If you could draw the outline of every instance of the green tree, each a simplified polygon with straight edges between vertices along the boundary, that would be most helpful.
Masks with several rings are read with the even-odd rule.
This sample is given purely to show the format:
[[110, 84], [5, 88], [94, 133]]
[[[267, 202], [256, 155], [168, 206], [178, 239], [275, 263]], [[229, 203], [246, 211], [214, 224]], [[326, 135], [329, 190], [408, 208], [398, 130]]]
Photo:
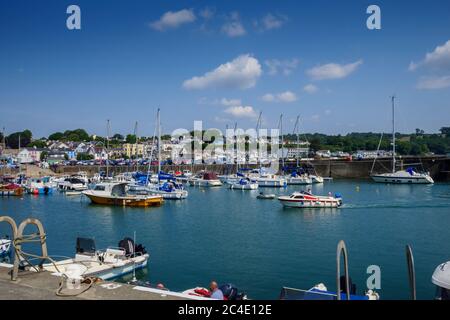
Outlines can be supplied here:
[[21, 132], [17, 132], [10, 134], [7, 138], [7, 144], [10, 148], [17, 149], [19, 146], [19, 139], [20, 141], [20, 145], [21, 147], [26, 146], [30, 143], [32, 138], [32, 134], [30, 130], [25, 130]]
[[94, 159], [94, 156], [86, 153], [78, 153], [77, 156], [77, 160], [80, 161], [90, 160]]
[[60, 132], [56, 132], [54, 133], [50, 135], [49, 135], [48, 139], [50, 140], [57, 141], [62, 140], [64, 138], [64, 134]]
[[40, 140], [36, 140], [34, 141], [29, 143], [27, 146], [28, 147], [44, 148], [48, 146], [47, 145], [45, 141]]
[[310, 144], [310, 149], [314, 152], [318, 152], [316, 151], [321, 150], [321, 142], [319, 138], [317, 137], [315, 137], [311, 139]]
[[41, 162], [46, 160], [48, 156], [48, 152], [46, 151], [42, 151], [44, 152], [41, 152], [40, 156], [40, 160]]
[[450, 135], [450, 127], [442, 127], [440, 130], [441, 134], [446, 135], [448, 138]]
[[136, 143], [136, 136], [131, 134], [128, 134], [126, 137], [126, 142], [132, 144]]

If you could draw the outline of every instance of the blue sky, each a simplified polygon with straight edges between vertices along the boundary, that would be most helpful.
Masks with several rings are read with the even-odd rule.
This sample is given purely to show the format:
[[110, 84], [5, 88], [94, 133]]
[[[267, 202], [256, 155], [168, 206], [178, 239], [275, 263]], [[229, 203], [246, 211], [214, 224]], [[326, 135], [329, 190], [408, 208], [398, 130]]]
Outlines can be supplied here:
[[[301, 130], [309, 132], [340, 133], [359, 131], [388, 131], [390, 127], [390, 94], [398, 95], [397, 126], [399, 131], [410, 132], [417, 128], [436, 133], [440, 127], [450, 124], [450, 1], [444, 1], [231, 1], [12, 1], [0, 0], [0, 126], [11, 132], [30, 128], [36, 137], [67, 129], [84, 128], [91, 133], [105, 135], [106, 119], [110, 119], [113, 133], [130, 133], [138, 120], [140, 135], [153, 135], [156, 109], [161, 107], [163, 131], [167, 133], [177, 128], [192, 128], [194, 120], [203, 120], [205, 127], [224, 128], [237, 122], [240, 128], [254, 128], [259, 111], [263, 112], [264, 127], [276, 128], [280, 112], [284, 115], [286, 131], [291, 131], [298, 113], [302, 120]], [[76, 3], [81, 9], [81, 30], [67, 30], [66, 25], [66, 7]], [[366, 7], [376, 3], [381, 9], [381, 30], [368, 30], [366, 26]]]

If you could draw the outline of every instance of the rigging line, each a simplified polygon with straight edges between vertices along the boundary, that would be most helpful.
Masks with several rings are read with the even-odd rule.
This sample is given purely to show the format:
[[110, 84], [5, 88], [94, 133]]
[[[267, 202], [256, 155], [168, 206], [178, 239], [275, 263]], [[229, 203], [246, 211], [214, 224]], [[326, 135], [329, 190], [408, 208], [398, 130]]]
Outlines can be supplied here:
[[377, 161], [378, 154], [382, 141], [383, 137], [383, 133], [381, 133], [381, 135], [378, 145], [376, 154], [371, 168], [370, 173], [371, 175], [372, 173], [375, 165], [376, 159]]

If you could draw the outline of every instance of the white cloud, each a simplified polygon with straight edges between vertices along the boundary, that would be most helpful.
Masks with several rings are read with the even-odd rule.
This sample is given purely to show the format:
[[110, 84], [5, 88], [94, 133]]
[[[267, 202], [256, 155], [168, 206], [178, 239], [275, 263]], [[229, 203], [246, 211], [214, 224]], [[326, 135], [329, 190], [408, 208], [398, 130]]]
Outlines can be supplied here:
[[263, 17], [261, 22], [265, 30], [269, 30], [276, 29], [280, 28], [288, 20], [286, 16], [278, 15], [276, 15], [269, 13], [267, 15]]
[[308, 75], [315, 80], [336, 79], [345, 78], [356, 70], [363, 62], [361, 59], [356, 62], [344, 65], [335, 63], [331, 63], [315, 67], [307, 71]]
[[253, 118], [257, 116], [257, 115], [253, 107], [249, 106], [232, 106], [228, 108], [224, 111], [224, 112], [238, 118]]
[[220, 101], [221, 104], [225, 106], [237, 106], [242, 105], [242, 103], [240, 99], [230, 99], [222, 98]]
[[433, 76], [429, 77], [424, 77], [420, 78], [416, 88], [426, 90], [431, 90], [442, 89], [450, 87], [450, 76]]
[[288, 75], [291, 74], [294, 69], [296, 69], [299, 63], [299, 60], [295, 58], [288, 60], [280, 60], [276, 59], [266, 60], [265, 63], [266, 65], [269, 69], [268, 74], [271, 75], [275, 75], [279, 73], [280, 72], [284, 74], [284, 75]]
[[326, 109], [325, 111], [325, 115], [329, 116], [330, 114], [331, 116], [332, 111], [330, 109]]
[[183, 87], [188, 90], [212, 88], [232, 88], [247, 89], [255, 86], [257, 79], [261, 76], [262, 70], [259, 61], [255, 58], [248, 54], [239, 56], [230, 62], [223, 64], [211, 71], [206, 73], [202, 76], [196, 76], [183, 82]]
[[163, 14], [159, 20], [150, 23], [150, 27], [156, 30], [163, 31], [167, 29], [171, 29], [176, 28], [183, 24], [194, 22], [196, 19], [195, 15], [192, 9], [184, 9], [175, 12], [169, 11]]
[[275, 101], [276, 98], [275, 97], [273, 94], [266, 94], [262, 96], [261, 99], [266, 102], [271, 102]]
[[316, 93], [319, 89], [318, 87], [312, 84], [308, 84], [307, 86], [306, 84], [303, 88], [304, 91], [310, 94], [312, 94]]
[[435, 68], [440, 70], [445, 69], [450, 69], [450, 39], [446, 43], [441, 46], [437, 46], [434, 51], [426, 54], [425, 58], [421, 61], [417, 63], [413, 62], [410, 63], [409, 68], [410, 71], [414, 71], [420, 67], [424, 66], [425, 67]]
[[274, 102], [289, 103], [294, 102], [298, 99], [296, 95], [296, 94], [290, 91], [285, 91], [285, 92], [274, 94], [269, 93], [262, 96], [261, 99], [265, 102]]
[[261, 32], [280, 28], [288, 21], [288, 17], [284, 15], [268, 13], [263, 17], [259, 20], [254, 20], [254, 26]]
[[246, 34], [246, 31], [240, 19], [240, 17], [238, 13], [237, 12], [233, 12], [222, 27], [222, 32], [226, 34], [227, 36], [232, 37], [237, 37], [242, 36]]

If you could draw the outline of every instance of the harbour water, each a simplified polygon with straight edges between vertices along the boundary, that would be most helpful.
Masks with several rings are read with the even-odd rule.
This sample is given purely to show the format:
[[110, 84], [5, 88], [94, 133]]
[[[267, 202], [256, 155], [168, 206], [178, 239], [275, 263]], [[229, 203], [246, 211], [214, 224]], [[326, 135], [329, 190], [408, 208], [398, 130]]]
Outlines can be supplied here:
[[[392, 185], [376, 184], [366, 180], [336, 180], [311, 187], [315, 194], [340, 193], [344, 199], [344, 207], [337, 209], [283, 209], [278, 200], [259, 200], [255, 197], [261, 191], [285, 195], [301, 188], [292, 186], [285, 189], [263, 189], [252, 191], [230, 190], [224, 187], [205, 189], [189, 187], [189, 198], [181, 201], [167, 201], [163, 206], [156, 208], [107, 207], [90, 204], [89, 200], [80, 196], [70, 197], [57, 193], [47, 196], [32, 196], [0, 198], [0, 214], [12, 216], [18, 223], [30, 215], [41, 220], [45, 227], [50, 255], [74, 256], [76, 236], [94, 237], [98, 248], [117, 245], [119, 240], [136, 232], [137, 242], [145, 245], [150, 254], [148, 269], [136, 273], [138, 278], [155, 283], [162, 283], [172, 290], [179, 291], [201, 285], [206, 286], [213, 278], [222, 283], [231, 282], [247, 293], [250, 298], [263, 299], [277, 299], [282, 286], [307, 289], [322, 281], [331, 290], [335, 289], [335, 259], [337, 242], [342, 239], [346, 242], [349, 253], [350, 274], [359, 291], [365, 288], [368, 265], [378, 265], [381, 269], [381, 290], [377, 290], [382, 299], [409, 299], [409, 292], [405, 254], [405, 245], [410, 244], [413, 249], [416, 267], [418, 299], [431, 299], [434, 295], [434, 287], [429, 280], [437, 264], [450, 260], [450, 185], [437, 183], [433, 185]], [[0, 224], [0, 236], [9, 232], [7, 224]]]

